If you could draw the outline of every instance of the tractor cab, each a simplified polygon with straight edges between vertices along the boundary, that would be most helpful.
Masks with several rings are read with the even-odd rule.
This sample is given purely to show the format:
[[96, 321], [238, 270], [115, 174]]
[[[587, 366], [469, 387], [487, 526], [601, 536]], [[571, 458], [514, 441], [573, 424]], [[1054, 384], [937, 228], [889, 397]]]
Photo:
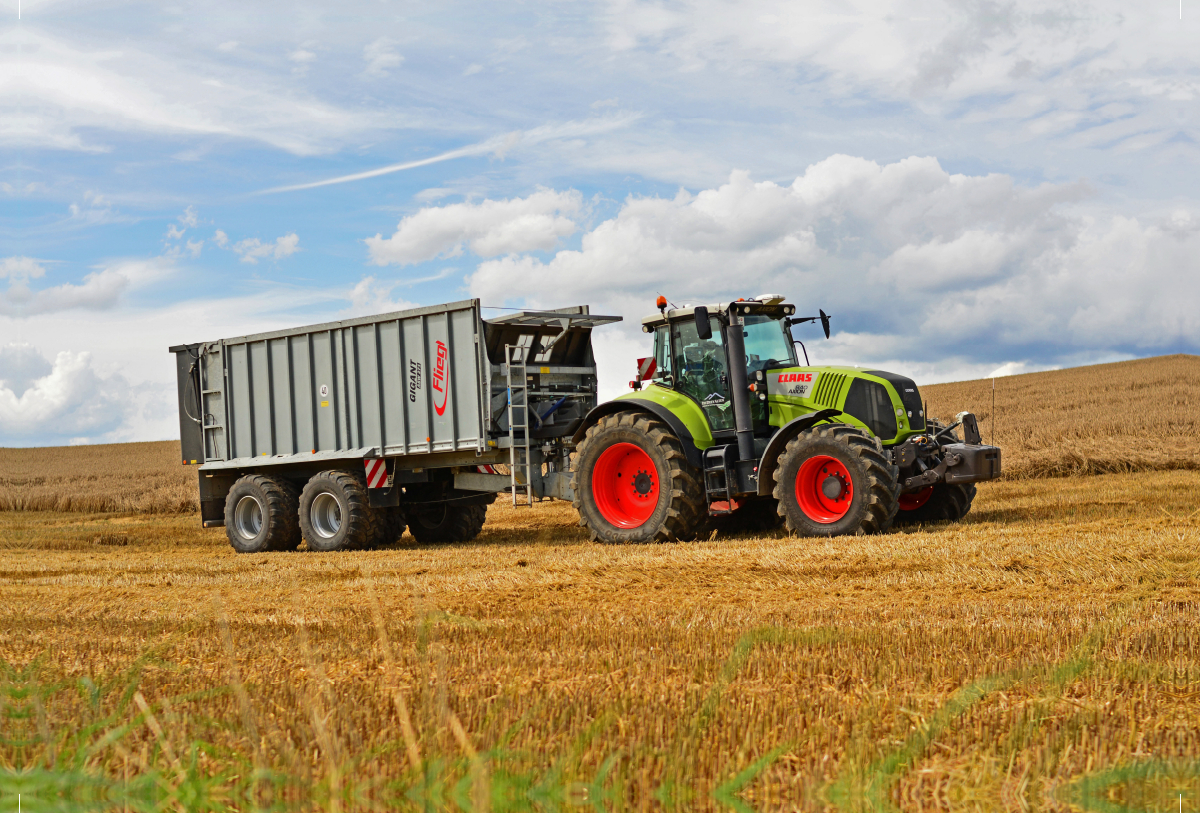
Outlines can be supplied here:
[[[741, 300], [725, 304], [660, 310], [660, 314], [643, 319], [643, 332], [654, 334], [654, 355], [644, 377], [654, 384], [670, 388], [696, 402], [706, 417], [714, 440], [733, 439], [737, 430], [733, 384], [742, 382], [740, 395], [749, 392], [763, 397], [745, 397], [754, 435], [771, 434], [765, 387], [757, 384], [771, 370], [791, 368], [797, 365], [796, 351], [786, 319], [796, 311], [793, 305], [782, 303], [782, 297], [764, 296], [753, 300]], [[734, 360], [740, 355], [744, 360], [739, 364]]]

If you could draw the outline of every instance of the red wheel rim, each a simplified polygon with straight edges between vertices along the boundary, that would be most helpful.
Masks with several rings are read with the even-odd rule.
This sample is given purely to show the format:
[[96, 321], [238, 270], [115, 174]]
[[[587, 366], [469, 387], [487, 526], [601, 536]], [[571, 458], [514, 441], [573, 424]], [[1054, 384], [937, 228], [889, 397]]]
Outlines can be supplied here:
[[796, 480], [796, 496], [799, 507], [810, 520], [823, 524], [832, 524], [843, 518], [848, 512], [854, 496], [853, 482], [846, 466], [838, 459], [825, 455], [818, 455], [806, 460], [801, 464]]
[[932, 495], [935, 487], [931, 485], [919, 491], [901, 494], [898, 501], [900, 510], [905, 511], [910, 511], [918, 509], [924, 505], [929, 500]]
[[628, 529], [642, 526], [651, 516], [657, 507], [660, 490], [659, 475], [652, 459], [642, 448], [632, 443], [622, 442], [611, 446], [602, 452], [592, 471], [591, 486], [594, 500], [603, 518], [615, 527]]

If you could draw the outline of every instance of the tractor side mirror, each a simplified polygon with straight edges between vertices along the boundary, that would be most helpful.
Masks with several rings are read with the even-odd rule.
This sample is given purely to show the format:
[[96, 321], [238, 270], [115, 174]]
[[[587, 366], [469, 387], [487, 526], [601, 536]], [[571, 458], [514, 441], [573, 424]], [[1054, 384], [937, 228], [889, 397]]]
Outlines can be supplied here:
[[699, 339], [704, 340], [712, 339], [712, 330], [707, 307], [703, 306], [698, 306], [694, 308], [694, 315], [696, 328]]

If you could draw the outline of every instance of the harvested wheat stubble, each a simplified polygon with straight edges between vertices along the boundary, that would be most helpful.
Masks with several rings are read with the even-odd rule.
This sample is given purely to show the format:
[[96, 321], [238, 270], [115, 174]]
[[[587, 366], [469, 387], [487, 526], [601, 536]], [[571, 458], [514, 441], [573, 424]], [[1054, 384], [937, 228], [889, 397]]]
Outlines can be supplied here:
[[1200, 356], [1176, 355], [996, 378], [995, 416], [992, 409], [992, 379], [921, 386], [930, 413], [946, 421], [957, 411], [968, 410], [977, 414], [985, 441], [1002, 447], [1005, 476], [1019, 478], [1200, 468]]
[[[146, 653], [137, 687], [154, 707], [175, 755], [202, 741], [202, 771], [212, 774], [260, 763], [295, 782], [315, 811], [336, 809], [320, 798], [336, 785], [357, 801], [340, 809], [420, 809], [419, 798], [384, 803], [387, 792], [444, 775], [447, 788], [470, 778], [469, 753], [484, 754], [489, 777], [528, 776], [556, 788], [594, 780], [606, 763], [604, 809], [730, 809], [713, 801], [713, 789], [764, 759], [742, 794], [752, 809], [934, 810], [1080, 810], [1066, 803], [1078, 778], [1171, 760], [1172, 783], [1147, 785], [1148, 809], [1167, 809], [1175, 788], [1195, 799], [1200, 775], [1186, 767], [1200, 755], [1200, 514], [1200, 472], [1176, 471], [1001, 482], [982, 488], [969, 520], [880, 536], [810, 540], [775, 535], [658, 546], [592, 546], [568, 505], [491, 506], [485, 531], [473, 543], [348, 553], [231, 554], [220, 530], [201, 530], [190, 516], [0, 515], [0, 657], [15, 669], [41, 664], [27, 687], [62, 687], [17, 724], [22, 736], [0, 740], [0, 768], [54, 758], [66, 733], [116, 710], [123, 684], [108, 682]], [[118, 779], [144, 758], [177, 783], [156, 731], [138, 722], [118, 744], [89, 753], [89, 765]], [[81, 680], [113, 687], [95, 707]], [[134, 720], [135, 709], [117, 715], [115, 725]], [[104, 543], [124, 533], [127, 545]]]
[[37, 448], [0, 448], [0, 511], [50, 511], [177, 513], [198, 511], [197, 468], [181, 465], [179, 441], [155, 442]]

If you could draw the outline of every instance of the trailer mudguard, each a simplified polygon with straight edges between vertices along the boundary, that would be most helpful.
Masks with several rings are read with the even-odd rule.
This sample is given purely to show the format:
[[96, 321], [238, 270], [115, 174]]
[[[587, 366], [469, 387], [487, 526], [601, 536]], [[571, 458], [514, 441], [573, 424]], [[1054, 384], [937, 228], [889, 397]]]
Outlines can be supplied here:
[[[654, 415], [663, 421], [681, 441], [688, 463], [699, 469], [703, 469], [702, 448], [697, 444], [697, 439], [682, 420], [666, 406], [658, 402], [636, 397], [622, 396], [617, 399], [600, 404], [589, 412], [572, 438], [575, 445], [582, 441], [588, 429], [604, 417], [621, 412], [647, 412]], [[708, 440], [703, 447], [712, 446], [712, 436], [708, 433], [707, 438], [702, 437], [700, 441]]]
[[779, 429], [770, 440], [760, 460], [758, 468], [758, 495], [769, 496], [773, 493], [774, 485], [773, 475], [778, 458], [790, 440], [816, 424], [842, 414], [841, 410], [829, 408], [796, 417]]

